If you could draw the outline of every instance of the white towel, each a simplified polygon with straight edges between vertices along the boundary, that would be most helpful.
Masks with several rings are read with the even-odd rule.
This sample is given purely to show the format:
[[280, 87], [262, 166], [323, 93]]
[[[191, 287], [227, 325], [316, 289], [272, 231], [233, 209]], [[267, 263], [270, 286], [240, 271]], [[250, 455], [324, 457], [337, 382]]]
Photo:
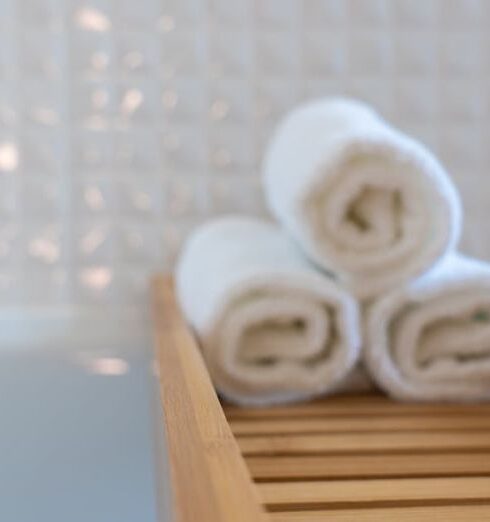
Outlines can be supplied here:
[[280, 229], [271, 224], [248, 218], [231, 217], [219, 219], [203, 226], [191, 236], [184, 248], [177, 266], [176, 279], [178, 296], [183, 312], [199, 338], [208, 369], [218, 391], [227, 398], [237, 403], [258, 405], [300, 400], [333, 390], [358, 360], [360, 347], [357, 304], [335, 282], [314, 270]]
[[460, 235], [461, 210], [457, 192], [440, 164], [424, 146], [389, 126], [371, 109], [362, 103], [343, 99], [313, 101], [295, 110], [280, 123], [266, 153], [264, 164], [264, 181], [268, 203], [272, 212], [314, 261], [323, 268], [334, 271], [358, 298], [372, 297], [427, 269], [444, 253], [455, 245]]
[[367, 366], [372, 376], [382, 388], [394, 397], [405, 400], [422, 400], [473, 401], [490, 399], [490, 265], [455, 254], [448, 257], [421, 278], [385, 296], [373, 304], [367, 313], [366, 326], [367, 344], [365, 354]]

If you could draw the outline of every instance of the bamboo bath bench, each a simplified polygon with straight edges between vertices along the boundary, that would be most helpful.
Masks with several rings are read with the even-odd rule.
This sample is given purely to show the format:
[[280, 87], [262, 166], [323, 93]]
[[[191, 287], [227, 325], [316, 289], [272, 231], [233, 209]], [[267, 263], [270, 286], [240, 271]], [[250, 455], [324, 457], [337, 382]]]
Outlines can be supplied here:
[[326, 521], [357, 522], [408, 521], [481, 522], [490, 521], [490, 405], [433, 405], [399, 404], [379, 395], [327, 398], [300, 405], [259, 409], [237, 407], [220, 403], [214, 391], [198, 348], [178, 309], [170, 276], [157, 276], [152, 283], [156, 354], [159, 369], [167, 448], [170, 464], [175, 522], [315, 522]]

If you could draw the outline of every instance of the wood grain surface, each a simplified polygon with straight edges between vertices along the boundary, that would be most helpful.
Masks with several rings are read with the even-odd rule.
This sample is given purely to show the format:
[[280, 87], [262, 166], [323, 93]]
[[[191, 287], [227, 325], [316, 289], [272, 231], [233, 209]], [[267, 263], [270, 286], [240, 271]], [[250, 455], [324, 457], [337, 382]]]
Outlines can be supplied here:
[[258, 495], [212, 386], [199, 350], [176, 305], [172, 279], [164, 276], [153, 279], [153, 305], [156, 354], [158, 363], [167, 447], [169, 458], [174, 502], [173, 510], [175, 522], [246, 522], [267, 520]]
[[240, 408], [226, 404], [224, 409], [254, 479], [259, 486], [263, 501], [274, 522], [301, 522], [340, 521], [344, 522], [423, 521], [483, 522], [490, 519], [490, 405], [398, 404], [380, 395], [365, 395], [325, 398], [304, 404], [271, 408]]

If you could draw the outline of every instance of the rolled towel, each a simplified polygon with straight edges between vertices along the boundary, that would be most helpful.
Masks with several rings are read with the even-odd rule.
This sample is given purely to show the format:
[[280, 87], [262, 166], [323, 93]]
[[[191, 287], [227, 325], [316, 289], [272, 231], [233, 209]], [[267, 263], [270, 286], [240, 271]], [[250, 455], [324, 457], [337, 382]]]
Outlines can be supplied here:
[[437, 258], [455, 245], [460, 235], [461, 212], [458, 194], [441, 165], [424, 146], [391, 127], [370, 108], [360, 102], [343, 99], [313, 101], [295, 110], [280, 123], [266, 153], [264, 163], [264, 184], [270, 209], [313, 261], [325, 269], [334, 271], [358, 298], [372, 297], [429, 268]]
[[216, 220], [198, 229], [190, 238], [184, 248], [177, 266], [176, 275], [177, 293], [182, 310], [199, 338], [206, 363], [217, 390], [228, 399], [241, 404], [261, 405], [306, 399], [333, 390], [359, 359], [360, 343], [357, 304], [334, 281], [315, 271], [279, 228], [255, 219], [230, 217]]
[[366, 324], [367, 343], [365, 357], [369, 371], [378, 384], [395, 398], [407, 400], [434, 401], [473, 401], [490, 399], [490, 265], [455, 254], [448, 257], [421, 278], [383, 297], [368, 309]]

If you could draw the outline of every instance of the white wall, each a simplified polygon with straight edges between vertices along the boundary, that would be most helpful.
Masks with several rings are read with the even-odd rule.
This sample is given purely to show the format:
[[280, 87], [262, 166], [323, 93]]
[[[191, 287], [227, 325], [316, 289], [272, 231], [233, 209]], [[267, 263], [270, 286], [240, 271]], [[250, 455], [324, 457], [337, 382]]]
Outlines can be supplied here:
[[462, 191], [466, 209], [465, 248], [472, 253], [490, 258], [488, 227], [490, 191], [487, 172], [490, 163], [490, 2], [481, 0], [81, 0], [0, 0], [0, 304], [133, 303], [144, 295], [148, 272], [171, 266], [179, 245], [190, 229], [207, 217], [229, 211], [264, 214], [259, 181], [259, 165], [264, 143], [276, 119], [298, 101], [309, 97], [330, 94], [355, 95], [374, 104], [386, 117], [429, 144], [440, 155]]

